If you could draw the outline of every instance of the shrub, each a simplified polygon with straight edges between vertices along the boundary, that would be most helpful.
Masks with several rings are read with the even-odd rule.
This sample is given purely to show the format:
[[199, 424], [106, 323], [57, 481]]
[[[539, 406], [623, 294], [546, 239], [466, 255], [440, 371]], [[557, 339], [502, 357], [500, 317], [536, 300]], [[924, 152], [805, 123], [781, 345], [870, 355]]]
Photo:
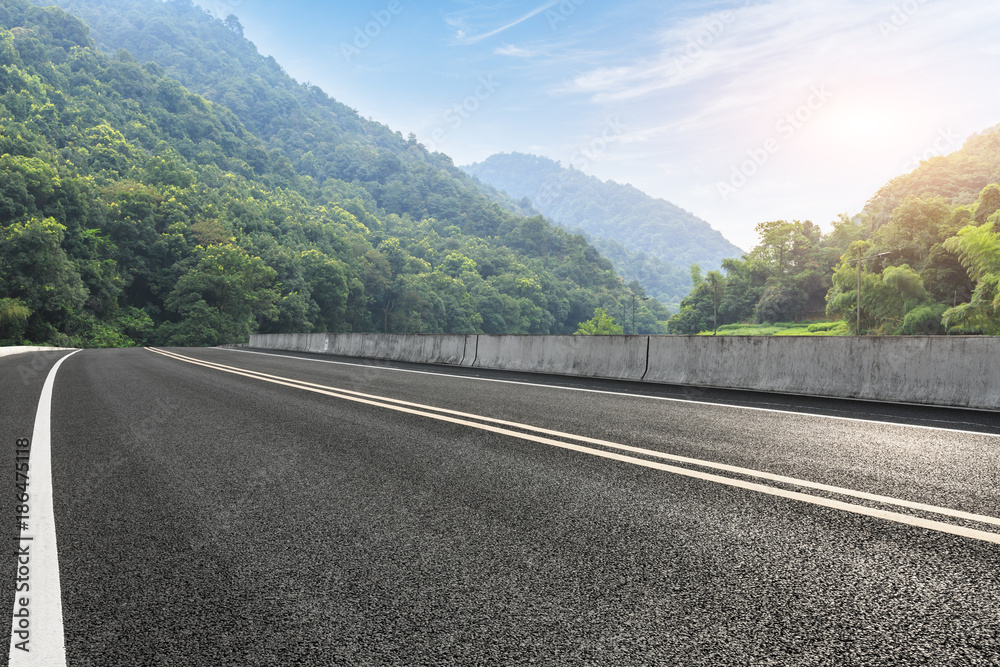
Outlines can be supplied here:
[[943, 313], [949, 308], [943, 304], [932, 304], [934, 305], [921, 306], [913, 309], [905, 316], [901, 332], [906, 335], [933, 335], [940, 334], [945, 332], [942, 322]]

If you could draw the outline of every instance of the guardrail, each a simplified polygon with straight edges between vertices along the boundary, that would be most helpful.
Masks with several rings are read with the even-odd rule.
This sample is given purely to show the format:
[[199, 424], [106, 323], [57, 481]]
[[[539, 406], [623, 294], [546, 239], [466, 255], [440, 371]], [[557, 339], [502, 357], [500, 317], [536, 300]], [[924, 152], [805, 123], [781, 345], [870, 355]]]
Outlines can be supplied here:
[[250, 336], [250, 348], [307, 352], [339, 356], [660, 383], [993, 410], [1000, 410], [1000, 337], [964, 336], [838, 337], [575, 336], [412, 335], [375, 334], [280, 334]]

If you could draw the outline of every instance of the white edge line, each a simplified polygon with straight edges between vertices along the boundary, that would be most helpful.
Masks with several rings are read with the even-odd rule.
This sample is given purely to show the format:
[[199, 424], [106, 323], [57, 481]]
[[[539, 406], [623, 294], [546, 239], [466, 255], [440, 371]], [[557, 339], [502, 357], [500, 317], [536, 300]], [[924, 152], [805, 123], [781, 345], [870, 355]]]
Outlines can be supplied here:
[[[1000, 544], [1000, 534], [868, 507], [777, 488], [743, 480], [730, 478], [590, 448], [468, 421], [361, 398], [341, 393], [334, 389], [326, 390], [304, 386], [301, 382], [288, 378], [282, 381], [258, 377], [265, 374], [244, 369], [228, 370], [215, 363], [217, 370], [341, 399], [460, 425], [570, 450], [732, 487], [743, 489], [861, 515], [992, 543]], [[212, 363], [161, 350], [146, 348], [156, 353], [185, 362], [211, 368]]]
[[[312, 362], [435, 376], [554, 389], [655, 400], [695, 405], [702, 405], [743, 410], [785, 414], [861, 423], [866, 423], [981, 436], [1000, 439], [1000, 434], [952, 428], [911, 424], [890, 421], [838, 416], [791, 410], [757, 407], [678, 398], [629, 393], [509, 380], [476, 377], [439, 372], [422, 371], [383, 366], [293, 356], [230, 348], [204, 348], [213, 349]], [[579, 376], [566, 376], [571, 379], [615, 380], [612, 378], [594, 378]], [[816, 397], [834, 400], [851, 400], [832, 397]], [[387, 363], [395, 363], [390, 360], [371, 360]], [[941, 407], [916, 405], [915, 407]], [[478, 370], [503, 370], [502, 369], [484, 369]], [[655, 387], [655, 383], [645, 383]]]
[[[29, 568], [29, 580], [18, 585], [28, 584], [29, 591], [15, 591], [13, 613], [17, 614], [20, 609], [28, 609], [28, 652], [17, 647], [23, 639], [17, 633], [22, 631], [17, 615], [12, 619], [9, 667], [64, 667], [66, 662], [57, 543], [52, 494], [51, 455], [51, 410], [52, 396], [57, 372], [64, 361], [81, 350], [76, 350], [58, 360], [47, 375], [39, 400], [30, 446], [29, 465], [29, 535], [17, 537], [17, 551], [27, 548], [27, 564], [21, 562], [22, 556], [18, 556], [18, 567], [25, 566]], [[20, 605], [21, 599], [28, 600], [28, 605]]]

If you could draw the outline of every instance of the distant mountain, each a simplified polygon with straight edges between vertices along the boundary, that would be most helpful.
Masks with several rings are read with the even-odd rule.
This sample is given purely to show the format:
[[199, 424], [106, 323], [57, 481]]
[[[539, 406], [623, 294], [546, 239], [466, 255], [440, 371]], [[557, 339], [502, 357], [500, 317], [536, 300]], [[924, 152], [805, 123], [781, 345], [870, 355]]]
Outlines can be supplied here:
[[[492, 155], [484, 161], [462, 168], [481, 181], [503, 191], [516, 200], [525, 198], [540, 212], [560, 226], [585, 232], [615, 265], [616, 270], [628, 280], [639, 279], [651, 293], [668, 303], [677, 303], [690, 289], [689, 265], [696, 262], [705, 270], [719, 268], [723, 259], [742, 256], [743, 251], [728, 241], [705, 221], [667, 201], [653, 198], [631, 186], [601, 180], [543, 157], [518, 153]], [[614, 241], [617, 246], [601, 245], [600, 240]]]

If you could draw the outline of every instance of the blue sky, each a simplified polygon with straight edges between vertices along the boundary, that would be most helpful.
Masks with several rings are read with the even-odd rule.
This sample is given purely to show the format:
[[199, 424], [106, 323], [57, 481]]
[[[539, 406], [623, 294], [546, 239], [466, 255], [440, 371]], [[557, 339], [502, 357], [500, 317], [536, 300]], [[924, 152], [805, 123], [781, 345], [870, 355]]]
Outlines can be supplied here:
[[856, 213], [885, 182], [914, 168], [920, 159], [957, 150], [970, 135], [1000, 123], [1000, 10], [991, 2], [975, 0], [731, 0], [696, 2], [637, 0], [519, 0], [418, 2], [414, 0], [328, 1], [198, 0], [215, 15], [236, 14], [261, 52], [275, 57], [292, 77], [315, 84], [360, 112], [453, 157], [460, 166], [499, 152], [533, 152], [669, 200], [706, 219], [741, 248], [754, 245], [756, 223], [777, 219], [808, 219], [825, 226], [840, 213]]

